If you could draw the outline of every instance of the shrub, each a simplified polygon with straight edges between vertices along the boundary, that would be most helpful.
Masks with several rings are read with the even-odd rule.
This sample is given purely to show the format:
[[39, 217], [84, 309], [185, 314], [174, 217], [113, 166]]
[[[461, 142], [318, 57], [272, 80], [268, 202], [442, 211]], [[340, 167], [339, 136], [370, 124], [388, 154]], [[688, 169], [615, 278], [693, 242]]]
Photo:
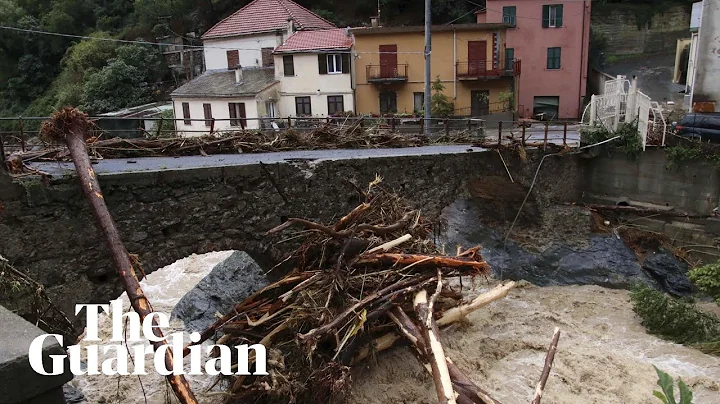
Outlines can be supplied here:
[[623, 150], [627, 157], [631, 159], [636, 159], [643, 150], [642, 141], [638, 133], [638, 125], [637, 121], [620, 123], [617, 130], [613, 132], [602, 126], [589, 129], [584, 129], [581, 131], [585, 141], [589, 144], [599, 143], [599, 142], [610, 139], [616, 136], [621, 137], [610, 143]]
[[658, 386], [660, 386], [662, 391], [653, 391], [654, 396], [660, 399], [664, 404], [692, 404], [693, 394], [687, 385], [679, 377], [677, 382], [680, 395], [680, 401], [679, 403], [675, 400], [674, 389], [674, 383], [671, 376], [654, 366], [653, 366], [659, 378], [657, 382]]
[[720, 303], [720, 261], [716, 261], [716, 262], [692, 269], [689, 273], [689, 277], [698, 288], [704, 292], [705, 292], [714, 298], [719, 305]]

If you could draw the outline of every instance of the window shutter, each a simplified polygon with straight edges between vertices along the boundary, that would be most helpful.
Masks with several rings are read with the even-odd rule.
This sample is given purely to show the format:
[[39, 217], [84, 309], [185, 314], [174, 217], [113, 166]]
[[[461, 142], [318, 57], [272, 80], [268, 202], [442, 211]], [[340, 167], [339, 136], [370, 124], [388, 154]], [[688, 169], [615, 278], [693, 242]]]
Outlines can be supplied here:
[[263, 67], [267, 67], [274, 66], [274, 57], [272, 54], [273, 48], [262, 48], [261, 50], [262, 64]]
[[327, 61], [327, 55], [325, 54], [319, 54], [318, 56], [319, 74], [327, 74], [328, 70]]
[[552, 53], [552, 48], [547, 48], [547, 58], [546, 67], [547, 69], [551, 69], [552, 67], [552, 57], [553, 51]]
[[547, 28], [549, 27], [550, 13], [550, 6], [548, 5], [543, 5], [542, 14], [542, 26], [543, 28]]
[[556, 5], [556, 27], [562, 27], [563, 23], [563, 5]]
[[342, 54], [342, 73], [350, 73], [350, 54]]
[[189, 125], [191, 124], [190, 110], [189, 103], [183, 101], [182, 106], [183, 112], [184, 124]]
[[237, 50], [228, 50], [230, 51], [226, 51], [226, 55], [228, 64], [228, 69], [235, 69], [239, 63], [239, 51]]
[[238, 111], [238, 117], [241, 118], [240, 121], [240, 125], [243, 130], [244, 130], [247, 125], [246, 117], [245, 104], [246, 103], [236, 103]]
[[293, 56], [291, 55], [285, 55], [284, 57], [283, 55], [284, 75], [287, 76], [294, 76], [294, 63]]

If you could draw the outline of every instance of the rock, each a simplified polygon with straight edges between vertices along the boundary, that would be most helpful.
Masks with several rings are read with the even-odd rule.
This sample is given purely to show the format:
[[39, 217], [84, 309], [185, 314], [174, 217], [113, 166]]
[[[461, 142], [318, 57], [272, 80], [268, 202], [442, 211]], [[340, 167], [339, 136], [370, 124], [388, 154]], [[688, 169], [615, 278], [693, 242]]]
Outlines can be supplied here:
[[264, 286], [268, 283], [260, 266], [244, 251], [236, 251], [225, 260], [214, 267], [208, 275], [199, 282], [196, 286], [183, 296], [173, 310], [171, 316], [183, 320], [187, 331], [203, 331], [216, 320], [216, 313], [225, 314], [236, 304]]
[[83, 392], [78, 388], [72, 385], [72, 383], [68, 383], [63, 386], [63, 392], [65, 399], [66, 404], [82, 404], [87, 403]]
[[645, 259], [642, 265], [645, 270], [669, 293], [676, 296], [686, 296], [692, 293], [692, 284], [687, 276], [688, 266], [687, 264], [678, 260], [671, 252], [663, 249], [650, 255]]

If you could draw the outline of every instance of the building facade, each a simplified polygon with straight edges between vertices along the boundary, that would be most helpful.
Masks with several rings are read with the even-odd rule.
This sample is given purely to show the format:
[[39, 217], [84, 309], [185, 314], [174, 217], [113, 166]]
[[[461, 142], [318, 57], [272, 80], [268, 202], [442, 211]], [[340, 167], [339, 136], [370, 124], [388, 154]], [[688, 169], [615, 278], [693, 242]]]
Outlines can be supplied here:
[[[513, 55], [505, 52], [505, 31], [509, 25], [498, 23], [494, 24], [468, 24], [432, 26], [431, 76], [434, 82], [439, 79], [444, 93], [454, 105], [453, 116], [484, 116], [501, 109], [507, 109], [515, 90], [514, 84], [519, 71], [519, 65]], [[363, 114], [419, 114], [424, 108], [424, 27], [413, 27], [380, 27], [352, 29], [355, 45], [354, 67], [356, 111]]]
[[693, 5], [693, 15], [691, 19], [691, 30], [696, 30], [692, 34], [693, 42], [690, 49], [690, 56], [688, 71], [688, 88], [690, 92], [688, 103], [689, 110], [701, 112], [720, 112], [720, 0], [704, 0]]
[[231, 15], [219, 22], [202, 35], [205, 59], [205, 66], [207, 70], [228, 69], [234, 69], [238, 64], [244, 67], [268, 67], [273, 65], [274, 61], [272, 54], [273, 49], [281, 44], [296, 31], [330, 29], [337, 28], [332, 24], [296, 3], [289, 0], [254, 0]]
[[353, 90], [351, 58], [352, 38], [345, 29], [333, 29], [329, 30], [307, 31], [296, 32], [274, 51], [275, 76], [281, 81], [279, 110], [282, 117], [301, 116], [325, 117], [342, 114], [347, 111], [351, 112], [355, 110]]
[[486, 8], [477, 13], [477, 23], [507, 23], [511, 25], [506, 34], [505, 51], [522, 60], [523, 72], [519, 79], [518, 112], [521, 117], [527, 117], [572, 119], [580, 117], [585, 100], [588, 69], [591, 1], [571, 0], [486, 0]]

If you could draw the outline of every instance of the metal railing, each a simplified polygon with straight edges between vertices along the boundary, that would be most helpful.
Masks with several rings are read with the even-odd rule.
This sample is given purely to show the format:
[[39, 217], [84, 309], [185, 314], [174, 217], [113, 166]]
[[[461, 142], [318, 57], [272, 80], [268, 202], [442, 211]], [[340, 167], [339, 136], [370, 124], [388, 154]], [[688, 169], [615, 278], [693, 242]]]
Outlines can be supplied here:
[[501, 59], [497, 60], [486, 60], [458, 61], [456, 64], [456, 74], [459, 79], [494, 78], [506, 76], [513, 76], [520, 73], [520, 60], [514, 59]]
[[390, 65], [366, 65], [366, 77], [367, 81], [405, 81], [408, 77], [408, 64], [392, 64]]

